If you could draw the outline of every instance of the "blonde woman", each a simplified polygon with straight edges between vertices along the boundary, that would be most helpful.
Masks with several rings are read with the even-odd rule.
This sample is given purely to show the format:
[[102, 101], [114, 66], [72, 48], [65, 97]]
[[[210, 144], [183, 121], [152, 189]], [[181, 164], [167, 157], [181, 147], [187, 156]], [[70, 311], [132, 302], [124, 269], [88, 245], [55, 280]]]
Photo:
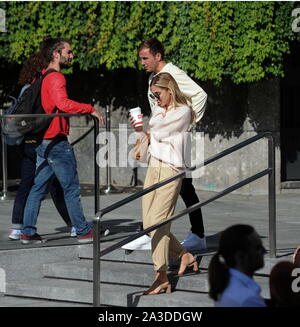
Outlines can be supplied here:
[[[154, 77], [151, 83], [151, 96], [155, 99], [157, 103], [152, 112], [152, 116], [149, 122], [149, 130], [151, 137], [150, 143], [148, 151], [149, 155], [148, 168], [144, 184], [144, 189], [174, 175], [186, 168], [184, 162], [184, 154], [185, 132], [187, 132], [193, 120], [193, 112], [187, 104], [185, 97], [181, 93], [175, 80], [169, 73], [161, 73]], [[152, 252], [152, 258], [156, 274], [152, 286], [143, 295], [153, 295], [158, 294], [162, 291], [171, 292], [171, 285], [168, 279], [167, 274], [168, 262], [169, 258], [176, 259], [180, 259], [180, 266], [178, 271], [178, 275], [182, 275], [185, 271], [187, 267], [192, 267], [194, 271], [198, 271], [198, 265], [193, 255], [185, 250], [180, 243], [170, 231], [170, 224], [167, 224], [150, 233]], [[142, 207], [143, 205], [143, 227], [144, 229], [167, 220], [173, 215], [181, 186], [181, 179], [177, 179], [172, 182], [149, 193], [143, 196]]]

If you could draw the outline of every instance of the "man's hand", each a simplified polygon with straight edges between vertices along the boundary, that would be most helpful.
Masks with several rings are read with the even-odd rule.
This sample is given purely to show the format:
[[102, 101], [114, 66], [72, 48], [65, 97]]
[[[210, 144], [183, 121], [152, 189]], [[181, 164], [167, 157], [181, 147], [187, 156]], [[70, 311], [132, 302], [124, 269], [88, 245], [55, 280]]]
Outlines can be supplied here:
[[100, 125], [105, 126], [105, 120], [103, 116], [95, 109], [95, 111], [90, 114], [95, 117], [99, 120]]

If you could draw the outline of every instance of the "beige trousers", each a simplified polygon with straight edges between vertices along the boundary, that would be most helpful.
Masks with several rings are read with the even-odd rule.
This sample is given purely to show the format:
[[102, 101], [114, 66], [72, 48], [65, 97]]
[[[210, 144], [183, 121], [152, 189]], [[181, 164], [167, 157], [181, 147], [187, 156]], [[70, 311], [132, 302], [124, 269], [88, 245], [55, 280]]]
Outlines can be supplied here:
[[[142, 202], [143, 210], [143, 225], [144, 229], [164, 221], [171, 217], [173, 215], [180, 190], [182, 179], [178, 179], [153, 191], [143, 196]], [[150, 233], [152, 248], [152, 258], [155, 270], [167, 270], [169, 258], [177, 259], [183, 255], [186, 251], [170, 231], [171, 224], [169, 223]], [[175, 170], [163, 163], [152, 157], [151, 156], [144, 184], [144, 189], [152, 185], [177, 174]]]

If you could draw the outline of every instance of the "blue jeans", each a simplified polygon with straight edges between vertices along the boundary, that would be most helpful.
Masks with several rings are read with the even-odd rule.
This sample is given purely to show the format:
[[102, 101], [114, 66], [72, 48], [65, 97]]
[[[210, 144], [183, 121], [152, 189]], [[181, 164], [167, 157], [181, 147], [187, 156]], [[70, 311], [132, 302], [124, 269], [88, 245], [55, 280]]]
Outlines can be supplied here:
[[[12, 216], [12, 229], [23, 229], [23, 216], [24, 210], [29, 193], [34, 183], [36, 164], [36, 149], [38, 145], [37, 141], [32, 137], [28, 137], [20, 144], [20, 151], [22, 155], [21, 168], [21, 181], [15, 198]], [[64, 199], [63, 191], [57, 179], [53, 178], [50, 184], [50, 193], [56, 208], [67, 225], [71, 227], [71, 223]]]
[[36, 148], [37, 156], [35, 180], [27, 200], [24, 212], [24, 227], [22, 232], [30, 237], [36, 233], [36, 227], [37, 219], [42, 201], [46, 196], [48, 187], [52, 178], [55, 175], [62, 187], [67, 208], [72, 224], [75, 228], [78, 236], [87, 234], [92, 229], [92, 224], [86, 221], [84, 216], [80, 198], [80, 188], [75, 157], [73, 149], [67, 140], [43, 140], [40, 145]]

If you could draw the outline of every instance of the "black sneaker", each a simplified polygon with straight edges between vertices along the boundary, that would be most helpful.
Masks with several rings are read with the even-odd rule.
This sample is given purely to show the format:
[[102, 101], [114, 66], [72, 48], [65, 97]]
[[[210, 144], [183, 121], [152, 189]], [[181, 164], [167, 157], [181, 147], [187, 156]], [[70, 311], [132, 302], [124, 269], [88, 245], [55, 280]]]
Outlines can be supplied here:
[[42, 243], [43, 241], [43, 240], [39, 234], [35, 233], [34, 235], [30, 236], [23, 234], [21, 236], [21, 243], [23, 244], [38, 243]]

